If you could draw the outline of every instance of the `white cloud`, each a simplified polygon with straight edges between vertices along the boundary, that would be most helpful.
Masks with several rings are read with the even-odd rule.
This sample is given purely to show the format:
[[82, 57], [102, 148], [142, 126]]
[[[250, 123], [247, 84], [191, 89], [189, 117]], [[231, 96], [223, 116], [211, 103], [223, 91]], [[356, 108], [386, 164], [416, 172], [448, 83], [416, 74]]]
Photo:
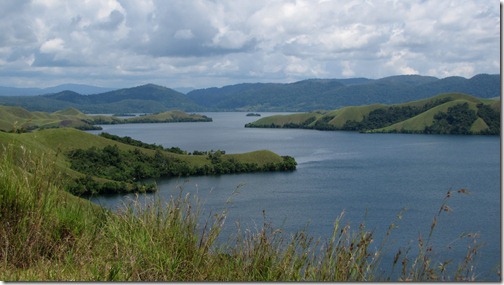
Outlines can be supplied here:
[[178, 86], [178, 81], [188, 82], [192, 78], [195, 87], [217, 86], [246, 81], [288, 81], [320, 76], [333, 78], [354, 76], [375, 78], [397, 74], [414, 73], [439, 76], [459, 75], [469, 77], [477, 73], [500, 73], [500, 6], [492, 0], [441, 1], [427, 0], [398, 1], [394, 0], [368, 1], [361, 0], [345, 1], [272, 0], [241, 1], [225, 0], [221, 1], [151, 0], [140, 1], [120, 0], [57, 1], [41, 0], [4, 0], [0, 20], [2, 31], [0, 35], [0, 76], [4, 85], [10, 81], [50, 84], [52, 73], [65, 77], [51, 80], [66, 80], [87, 83], [100, 82], [104, 85], [127, 86], [151, 81], [170, 86]]
[[63, 39], [59, 38], [55, 38], [47, 41], [42, 44], [40, 48], [40, 52], [45, 53], [54, 53], [64, 51], [64, 45], [65, 43]]

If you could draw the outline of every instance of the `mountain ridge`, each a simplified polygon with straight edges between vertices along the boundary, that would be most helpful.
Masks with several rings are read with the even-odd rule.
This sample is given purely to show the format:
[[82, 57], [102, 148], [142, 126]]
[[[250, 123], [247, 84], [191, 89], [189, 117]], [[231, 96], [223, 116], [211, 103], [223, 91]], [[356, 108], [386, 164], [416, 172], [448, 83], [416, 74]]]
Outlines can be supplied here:
[[84, 95], [97, 94], [114, 90], [119, 88], [109, 88], [83, 84], [67, 83], [45, 88], [30, 88], [16, 87], [0, 86], [0, 96], [34, 96], [61, 92], [66, 90], [75, 92]]
[[0, 96], [0, 105], [20, 106], [31, 111], [42, 111], [51, 112], [72, 107], [87, 113], [151, 113], [177, 109], [184, 111], [198, 112], [205, 111], [294, 111], [301, 112], [324, 109], [329, 110], [349, 106], [356, 106], [376, 104], [398, 104], [426, 98], [445, 93], [462, 93], [481, 98], [500, 97], [500, 74], [478, 74], [468, 79], [455, 76], [440, 79], [431, 76], [413, 75], [398, 75], [375, 79], [360, 78], [332, 79], [313, 78], [289, 83], [242, 83], [220, 87], [197, 89], [184, 94], [173, 89], [155, 84], [147, 84], [134, 87], [118, 89], [97, 94], [83, 95], [73, 91], [65, 91], [35, 96]]

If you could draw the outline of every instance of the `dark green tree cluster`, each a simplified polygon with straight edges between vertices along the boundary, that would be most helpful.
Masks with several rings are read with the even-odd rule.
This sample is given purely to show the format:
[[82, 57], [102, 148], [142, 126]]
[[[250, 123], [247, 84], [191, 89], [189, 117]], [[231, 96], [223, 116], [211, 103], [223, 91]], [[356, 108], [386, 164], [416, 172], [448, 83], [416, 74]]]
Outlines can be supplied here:
[[329, 122], [335, 117], [333, 116], [323, 116], [322, 118], [316, 121], [313, 127], [314, 129], [321, 130], [336, 130], [337, 128], [333, 125], [329, 124]]
[[426, 103], [422, 106], [393, 106], [386, 108], [380, 108], [372, 111], [359, 122], [351, 120], [347, 121], [342, 128], [343, 130], [360, 131], [364, 131], [382, 128], [400, 122], [418, 115], [434, 107], [452, 100], [448, 97], [446, 98], [440, 99]]
[[211, 172], [201, 173], [206, 175], [211, 174], [224, 174], [237, 173], [258, 172], [281, 171], [292, 171], [296, 169], [297, 163], [293, 157], [287, 156], [282, 156], [282, 162], [276, 163], [270, 162], [260, 166], [256, 163], [245, 163], [241, 162], [234, 158], [223, 157], [223, 153], [219, 151], [215, 152], [208, 153], [208, 158], [211, 163], [211, 167], [205, 170]]
[[447, 112], [440, 112], [434, 116], [434, 122], [431, 126], [427, 126], [424, 131], [424, 133], [431, 134], [471, 134], [470, 128], [474, 122], [478, 117], [475, 111], [470, 109], [468, 103], [464, 103], [462, 104], [458, 104], [448, 108]]
[[[268, 163], [261, 166], [256, 163], [244, 163], [233, 157], [224, 156], [224, 151], [207, 152], [209, 163], [202, 166], [195, 166], [157, 149], [153, 155], [149, 155], [137, 148], [127, 151], [119, 149], [116, 145], [110, 145], [100, 149], [94, 146], [86, 150], [82, 149], [72, 150], [66, 154], [71, 164], [71, 168], [86, 175], [85, 178], [74, 179], [68, 190], [75, 194], [120, 193], [135, 191], [145, 192], [153, 191], [152, 186], [138, 183], [149, 178], [186, 176], [193, 175], [208, 175], [266, 171], [287, 171], [296, 169], [296, 163], [293, 157], [284, 156], [282, 162], [276, 163]], [[100, 183], [96, 182], [92, 177], [107, 179], [114, 182]], [[135, 186], [127, 186], [131, 183]]]
[[66, 185], [66, 190], [74, 195], [79, 196], [87, 196], [99, 194], [114, 194], [137, 193], [152, 193], [157, 191], [156, 183], [127, 183], [123, 181], [109, 181], [101, 183], [96, 180], [90, 175], [86, 175], [86, 176], [75, 179]]
[[71, 150], [68, 154], [71, 164], [71, 168], [79, 172], [107, 179], [118, 181], [133, 182], [148, 178], [154, 178], [166, 175], [175, 176], [191, 174], [190, 168], [187, 162], [171, 156], [163, 154], [162, 150], [156, 150], [155, 155], [149, 155], [137, 148], [129, 151], [120, 150], [116, 145], [108, 145], [101, 149], [94, 147], [85, 150], [81, 149]]
[[122, 137], [104, 132], [103, 132], [99, 135], [105, 138], [120, 142], [126, 144], [138, 147], [155, 150], [162, 150], [174, 153], [183, 154], [187, 154], [187, 152], [177, 147], [164, 148], [163, 146], [155, 144], [150, 144], [137, 140], [134, 139], [128, 136]]
[[500, 124], [501, 120], [500, 116], [500, 112], [497, 111], [493, 109], [489, 106], [484, 104], [478, 104], [477, 106], [478, 110], [477, 115], [484, 120], [487, 125], [488, 125], [489, 129], [482, 132], [482, 134], [489, 135], [496, 135], [500, 134]]

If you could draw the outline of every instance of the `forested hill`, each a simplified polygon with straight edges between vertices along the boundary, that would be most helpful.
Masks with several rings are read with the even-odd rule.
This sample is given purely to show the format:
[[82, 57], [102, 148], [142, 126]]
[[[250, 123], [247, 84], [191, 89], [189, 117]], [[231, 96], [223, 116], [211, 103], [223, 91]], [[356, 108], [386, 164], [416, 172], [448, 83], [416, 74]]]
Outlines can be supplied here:
[[232, 85], [219, 88], [198, 89], [190, 92], [186, 95], [195, 102], [201, 105], [214, 110], [263, 111], [308, 111], [320, 109], [335, 109], [346, 106], [355, 106], [379, 103], [384, 104], [397, 104], [431, 97], [439, 94], [452, 92], [463, 93], [482, 98], [500, 97], [500, 75], [479, 74], [469, 79], [461, 77], [449, 77], [442, 79], [427, 76], [413, 75], [393, 76], [375, 80], [363, 78], [343, 79], [310, 79], [288, 84], [261, 83]]
[[0, 96], [0, 105], [19, 106], [31, 111], [52, 112], [68, 108], [75, 108], [87, 113], [153, 113], [176, 109], [186, 111], [304, 111], [337, 109], [346, 106], [357, 106], [373, 104], [397, 104], [431, 97], [443, 93], [462, 93], [481, 98], [500, 97], [500, 75], [479, 74], [469, 79], [461, 77], [449, 77], [441, 79], [434, 77], [415, 75], [392, 76], [380, 79], [355, 78], [345, 79], [310, 79], [287, 84], [273, 83], [246, 83], [215, 88], [193, 90], [186, 95], [166, 87], [150, 84], [91, 95], [84, 95], [71, 91], [67, 91], [37, 96]]
[[450, 93], [440, 95], [427, 99], [400, 104], [390, 105], [376, 104], [364, 106], [350, 106], [331, 111], [320, 111], [265, 117], [246, 125], [246, 127], [287, 128], [301, 128], [323, 130], [340, 130], [368, 132], [414, 133], [433, 134], [477, 134], [496, 135], [500, 134], [500, 100], [488, 99], [482, 99], [463, 94]]

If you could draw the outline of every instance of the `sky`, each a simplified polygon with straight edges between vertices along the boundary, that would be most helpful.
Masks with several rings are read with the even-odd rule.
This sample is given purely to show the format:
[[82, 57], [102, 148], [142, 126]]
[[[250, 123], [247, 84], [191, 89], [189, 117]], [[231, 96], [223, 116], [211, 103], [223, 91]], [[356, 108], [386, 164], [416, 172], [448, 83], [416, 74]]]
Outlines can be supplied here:
[[152, 83], [172, 88], [188, 87], [193, 88], [217, 87], [246, 82], [291, 82], [311, 78], [350, 78], [355, 77], [378, 78], [395, 75], [416, 74], [439, 77], [460, 76], [468, 78], [480, 73], [500, 74], [500, 2], [493, 0], [353, 0], [92, 0], [2, 0], [0, 14], [0, 86], [25, 87], [48, 87], [66, 83], [73, 83], [122, 88]]

